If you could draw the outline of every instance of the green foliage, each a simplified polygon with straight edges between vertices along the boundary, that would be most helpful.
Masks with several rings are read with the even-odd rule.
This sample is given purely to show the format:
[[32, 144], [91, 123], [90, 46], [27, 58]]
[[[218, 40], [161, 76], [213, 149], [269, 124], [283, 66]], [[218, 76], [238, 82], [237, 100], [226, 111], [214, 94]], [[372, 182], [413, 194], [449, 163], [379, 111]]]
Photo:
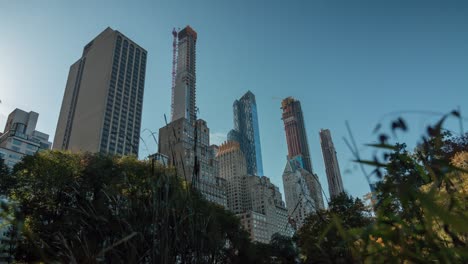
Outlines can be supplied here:
[[[369, 209], [361, 200], [344, 194], [332, 198], [327, 210], [320, 210], [308, 217], [293, 239], [275, 235], [270, 244], [252, 243], [236, 217], [222, 208], [206, 201], [171, 169], [152, 166], [149, 161], [139, 161], [132, 157], [122, 157], [93, 154], [76, 154], [54, 151], [45, 151], [26, 157], [10, 171], [0, 162], [0, 196], [8, 197], [8, 203], [2, 203], [1, 217], [7, 225], [11, 223], [9, 249], [17, 262], [116, 263], [297, 263], [298, 250], [303, 263], [468, 263], [468, 155], [468, 134], [455, 137], [441, 128], [446, 117], [428, 129], [428, 133], [414, 151], [408, 151], [405, 144], [391, 144], [387, 134], [379, 134], [380, 143], [368, 145], [379, 151], [371, 160], [361, 160], [356, 149], [352, 150], [360, 164], [374, 167], [373, 173], [381, 180], [374, 195], [374, 214], [370, 214]], [[409, 126], [400, 118], [391, 125], [393, 135], [399, 130], [406, 131]]]
[[[428, 133], [413, 152], [408, 151], [405, 144], [392, 144], [388, 142], [390, 137], [383, 133], [378, 136], [380, 143], [368, 145], [380, 152], [369, 160], [361, 160], [356, 148], [352, 150], [360, 164], [374, 167], [373, 173], [381, 179], [373, 196], [375, 203], [374, 214], [371, 218], [361, 201], [353, 200], [345, 195], [332, 199], [328, 210], [322, 210], [308, 217], [305, 223], [295, 238], [306, 263], [468, 263], [468, 257], [468, 207], [468, 134], [456, 137], [442, 128], [447, 115], [434, 125], [428, 128]], [[409, 128], [400, 117], [391, 127], [393, 135], [399, 130], [405, 131]], [[450, 115], [461, 118], [456, 111]]]
[[307, 217], [304, 224], [296, 234], [295, 239], [299, 247], [305, 263], [354, 263], [358, 260], [351, 254], [351, 249], [349, 245], [356, 237], [354, 234], [356, 228], [367, 227], [371, 222], [370, 214], [367, 208], [359, 198], [354, 198], [343, 193], [338, 196], [332, 198], [327, 209], [322, 209]]
[[270, 254], [277, 263], [281, 263], [285, 264], [290, 263], [295, 263], [298, 256], [297, 250], [293, 242], [292, 238], [281, 235], [277, 233], [272, 236], [270, 243], [271, 250], [271, 254]]
[[240, 263], [248, 257], [242, 254], [251, 250], [248, 235], [240, 226], [239, 220], [235, 216], [221, 208], [206, 201], [176, 176], [174, 170], [157, 167], [154, 171], [149, 161], [139, 161], [131, 157], [122, 157], [87, 154], [73, 154], [55, 151], [45, 151], [26, 158], [15, 167], [7, 186], [2, 184], [2, 193], [6, 194], [12, 202], [16, 203], [21, 214], [16, 217], [14, 224], [21, 234], [15, 252], [16, 260], [26, 262], [38, 262], [95, 263], [100, 262], [123, 263], [176, 263]]
[[[427, 134], [413, 152], [406, 150], [406, 144], [396, 144], [391, 148], [375, 145], [376, 150], [380, 151], [380, 156], [376, 156], [370, 161], [359, 161], [364, 164], [373, 163], [375, 175], [381, 178], [376, 190], [375, 222], [364, 229], [360, 230], [360, 238], [354, 241], [353, 245], [356, 252], [365, 263], [426, 263], [430, 262], [441, 263], [464, 263], [468, 262], [467, 244], [468, 240], [468, 214], [466, 208], [468, 201], [467, 190], [468, 176], [466, 168], [462, 164], [468, 164], [468, 134], [456, 137], [443, 129], [443, 123], [449, 114], [433, 126], [428, 127]], [[386, 146], [390, 145], [387, 135], [382, 134], [378, 137], [385, 140], [380, 143]], [[451, 115], [460, 118], [458, 112], [452, 112]], [[394, 133], [398, 128], [392, 127]], [[454, 163], [456, 156], [459, 161]]]
[[253, 243], [247, 250], [248, 251], [243, 252], [245, 263], [265, 264], [278, 263], [284, 264], [291, 263], [297, 263], [298, 253], [295, 245], [292, 238], [283, 236], [277, 233], [272, 236], [270, 244], [265, 244], [257, 242]]

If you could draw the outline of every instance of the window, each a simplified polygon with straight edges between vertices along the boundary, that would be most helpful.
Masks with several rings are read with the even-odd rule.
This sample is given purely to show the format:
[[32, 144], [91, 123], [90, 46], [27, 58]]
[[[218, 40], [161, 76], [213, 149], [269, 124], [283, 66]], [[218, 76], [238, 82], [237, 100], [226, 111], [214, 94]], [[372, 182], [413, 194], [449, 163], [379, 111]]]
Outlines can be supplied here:
[[27, 144], [27, 148], [33, 150], [33, 151], [37, 150], [37, 146], [29, 144]]
[[50, 149], [50, 145], [47, 143], [45, 143], [41, 142], [40, 144], [40, 148], [43, 149]]
[[16, 139], [13, 139], [12, 142], [14, 144], [20, 146], [22, 145], [22, 142]]
[[19, 160], [21, 159], [21, 156], [14, 154], [9, 154], [9, 156], [8, 154], [9, 158]]

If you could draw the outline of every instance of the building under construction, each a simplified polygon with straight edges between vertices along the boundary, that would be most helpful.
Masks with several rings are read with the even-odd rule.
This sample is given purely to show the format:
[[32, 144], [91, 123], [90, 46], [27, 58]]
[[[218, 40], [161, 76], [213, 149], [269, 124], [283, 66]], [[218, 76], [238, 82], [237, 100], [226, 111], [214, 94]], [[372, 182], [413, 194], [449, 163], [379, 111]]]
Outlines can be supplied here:
[[173, 76], [171, 111], [172, 115], [171, 122], [159, 130], [159, 136], [158, 153], [168, 156], [168, 162], [170, 166], [174, 166], [177, 170], [177, 174], [201, 192], [204, 197], [208, 200], [226, 207], [227, 206], [224, 180], [218, 177], [218, 168], [216, 164], [214, 147], [210, 146], [209, 137], [209, 129], [205, 120], [197, 119], [195, 100], [196, 72], [196, 47], [197, 33], [189, 26], [179, 31], [173, 31], [174, 42], [173, 45], [173, 67], [172, 78]]
[[288, 149], [288, 158], [283, 175], [283, 181], [286, 203], [291, 223], [297, 228], [301, 227], [307, 215], [312, 213], [324, 207], [322, 196], [322, 188], [317, 175], [313, 171], [312, 165], [306, 133], [304, 120], [300, 102], [292, 97], [283, 99], [281, 109], [283, 110], [282, 117], [285, 126], [286, 138]]
[[311, 173], [313, 172], [312, 164], [311, 160], [303, 115], [300, 103], [301, 102], [291, 97], [283, 99], [281, 109], [283, 110], [282, 117], [284, 124], [288, 149], [288, 159], [296, 159], [300, 163], [303, 168]]
[[188, 26], [178, 32], [174, 30], [173, 35], [174, 39], [173, 44], [173, 67], [172, 76], [173, 80], [171, 110], [171, 121], [174, 121], [180, 118], [185, 118], [190, 122], [194, 122], [196, 118], [196, 51], [197, 33], [189, 26]]

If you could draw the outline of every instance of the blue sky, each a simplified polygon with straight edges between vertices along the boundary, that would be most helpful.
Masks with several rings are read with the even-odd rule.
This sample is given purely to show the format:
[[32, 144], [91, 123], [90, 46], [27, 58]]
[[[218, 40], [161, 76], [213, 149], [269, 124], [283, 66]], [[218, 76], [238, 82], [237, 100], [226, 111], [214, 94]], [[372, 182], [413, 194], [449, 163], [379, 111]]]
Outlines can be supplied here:
[[[287, 150], [283, 125], [281, 119], [280, 100], [291, 95], [302, 102], [313, 165], [327, 194], [328, 190], [318, 132], [322, 128], [330, 128], [338, 155], [345, 189], [354, 196], [361, 196], [370, 191], [366, 180], [353, 162], [353, 158], [343, 139], [347, 135], [345, 120], [349, 122], [362, 155], [370, 157], [374, 152], [363, 144], [374, 142], [373, 127], [381, 121], [387, 129], [391, 120], [401, 115], [409, 121], [410, 133], [400, 134], [393, 141], [406, 142], [413, 148], [425, 126], [438, 119], [437, 113], [446, 113], [460, 106], [463, 113], [468, 111], [468, 1], [379, 1], [375, 0], [357, 1], [240, 1], [59, 1], [17, 1], [0, 0], [0, 101], [0, 127], [4, 125], [6, 117], [15, 107], [40, 113], [38, 129], [54, 136], [59, 111], [69, 68], [81, 55], [83, 46], [108, 26], [120, 31], [146, 49], [148, 55], [142, 128], [156, 131], [164, 125], [164, 114], [170, 115], [171, 60], [172, 52], [172, 28], [190, 25], [198, 32], [197, 53], [197, 104], [200, 109], [200, 117], [207, 121], [215, 142], [219, 143], [232, 127], [232, 102], [250, 89], [256, 96], [258, 109], [264, 171], [282, 189], [282, 173], [286, 160]], [[148, 132], [142, 134], [152, 153], [156, 148]], [[460, 132], [458, 121], [451, 119], [447, 124], [449, 129]], [[141, 143], [140, 148], [141, 157], [149, 153]], [[417, 113], [410, 111], [428, 111], [436, 113]], [[468, 123], [465, 118], [464, 127], [468, 127]]]

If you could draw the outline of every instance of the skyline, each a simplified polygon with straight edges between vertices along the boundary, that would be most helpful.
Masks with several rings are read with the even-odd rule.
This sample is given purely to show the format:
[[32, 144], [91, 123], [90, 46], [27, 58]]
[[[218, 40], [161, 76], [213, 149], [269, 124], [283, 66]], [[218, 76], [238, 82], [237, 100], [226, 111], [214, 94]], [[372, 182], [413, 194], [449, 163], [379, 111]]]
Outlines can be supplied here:
[[[40, 116], [39, 130], [54, 136], [69, 66], [80, 57], [83, 46], [108, 26], [121, 32], [148, 50], [147, 80], [143, 108], [142, 132], [145, 128], [155, 132], [164, 125], [164, 114], [169, 117], [171, 96], [171, 32], [174, 25], [181, 28], [190, 24], [199, 34], [197, 69], [197, 104], [200, 108], [200, 117], [208, 122], [213, 135], [226, 135], [232, 126], [231, 102], [250, 89], [257, 96], [260, 133], [265, 174], [282, 189], [281, 175], [286, 160], [287, 148], [281, 120], [280, 100], [291, 95], [302, 102], [313, 165], [325, 190], [326, 176], [321, 154], [318, 132], [320, 128], [328, 128], [333, 132], [345, 189], [352, 195], [362, 197], [369, 189], [363, 175], [357, 170], [351, 174], [344, 172], [352, 166], [352, 155], [340, 138], [347, 135], [344, 123], [349, 119], [359, 147], [374, 140], [373, 129], [380, 119], [390, 112], [410, 110], [430, 110], [436, 112], [448, 112], [460, 105], [463, 114], [466, 110], [467, 86], [468, 58], [467, 17], [460, 17], [467, 8], [447, 8], [437, 13], [432, 2], [419, 12], [438, 17], [434, 23], [450, 17], [447, 31], [438, 23], [440, 32], [428, 32], [429, 28], [409, 22], [407, 31], [398, 28], [413, 18], [404, 12], [395, 10], [403, 19], [396, 27], [395, 35], [404, 35], [414, 42], [405, 46], [398, 42], [392, 43], [395, 49], [374, 51], [370, 49], [361, 63], [353, 64], [353, 54], [362, 55], [363, 50], [392, 38], [383, 34], [367, 39], [368, 46], [360, 47], [358, 41], [351, 39], [351, 50], [339, 49], [341, 42], [332, 40], [339, 37], [330, 35], [319, 44], [308, 43], [313, 47], [305, 60], [289, 50], [284, 53], [264, 51], [265, 43], [271, 44], [270, 50], [282, 51], [290, 46], [301, 51], [307, 50], [301, 38], [291, 36], [302, 32], [303, 26], [285, 31], [284, 27], [265, 27], [263, 32], [246, 26], [232, 16], [222, 19], [223, 13], [210, 18], [218, 20], [233, 19], [226, 29], [232, 36], [200, 21], [204, 15], [199, 6], [195, 15], [187, 15], [184, 22], [175, 15], [166, 21], [149, 12], [158, 9], [148, 3], [142, 3], [150, 9], [128, 9], [132, 13], [142, 12], [147, 21], [120, 21], [117, 16], [109, 20], [110, 12], [86, 22], [72, 13], [67, 21], [55, 6], [42, 15], [40, 6], [28, 2], [29, 10], [21, 9], [20, 4], [2, 3], [0, 13], [9, 23], [0, 27], [2, 35], [11, 41], [0, 44], [0, 108], [0, 126], [4, 125], [5, 117], [15, 108], [38, 112]], [[410, 145], [423, 130], [424, 125], [437, 118], [432, 116], [410, 116], [410, 135], [399, 139], [408, 139]], [[274, 54], [281, 64], [295, 69], [289, 71], [285, 68], [283, 75], [275, 74], [280, 67], [270, 62], [269, 54]], [[433, 40], [420, 47], [410, 35], [414, 32], [424, 41]], [[207, 6], [208, 14], [217, 9], [225, 12], [228, 7], [220, 5]], [[141, 133], [152, 151], [156, 149], [148, 134]], [[246, 11], [249, 18], [261, 9], [255, 5]], [[365, 24], [360, 27], [364, 34], [372, 32], [372, 25]], [[384, 99], [378, 96], [392, 87], [396, 90]], [[264, 27], [273, 20], [271, 15], [258, 23]], [[324, 36], [322, 30], [312, 25], [312, 33]], [[343, 28], [334, 28], [329, 25], [327, 29], [338, 31], [349, 37]], [[279, 5], [273, 4], [268, 11], [277, 14]], [[97, 4], [96, 14], [104, 11], [104, 4]], [[228, 52], [217, 46], [220, 40], [229, 47], [224, 47]], [[147, 156], [146, 150], [141, 145], [140, 156]], [[384, 28], [392, 35], [391, 26], [384, 23]], [[397, 15], [389, 11], [389, 20], [394, 20]], [[176, 8], [166, 2], [170, 14]], [[71, 12], [76, 3], [63, 8]], [[140, 25], [155, 26], [141, 31]], [[310, 87], [322, 87], [309, 94]], [[373, 96], [375, 84], [381, 86]], [[19, 18], [12, 17], [15, 11], [20, 13]], [[404, 64], [398, 58], [410, 58]], [[325, 49], [332, 42], [335, 49]], [[310, 65], [306, 70], [296, 65]], [[378, 11], [385, 13], [382, 7], [374, 7]], [[259, 34], [252, 42], [252, 33]], [[456, 131], [458, 124], [449, 124]], [[122, 5], [118, 12], [126, 13]], [[283, 36], [290, 40], [282, 44]], [[298, 6], [288, 9], [297, 12]], [[458, 23], [455, 29], [449, 22]], [[281, 36], [267, 36], [276, 32]], [[243, 9], [236, 3], [233, 8]], [[392, 119], [386, 118], [384, 126]], [[331, 55], [333, 50], [336, 57], [326, 57]], [[413, 68], [413, 75], [406, 73]], [[256, 72], [253, 77], [249, 71]], [[354, 87], [354, 93], [348, 93]], [[328, 6], [329, 11], [335, 10]]]

